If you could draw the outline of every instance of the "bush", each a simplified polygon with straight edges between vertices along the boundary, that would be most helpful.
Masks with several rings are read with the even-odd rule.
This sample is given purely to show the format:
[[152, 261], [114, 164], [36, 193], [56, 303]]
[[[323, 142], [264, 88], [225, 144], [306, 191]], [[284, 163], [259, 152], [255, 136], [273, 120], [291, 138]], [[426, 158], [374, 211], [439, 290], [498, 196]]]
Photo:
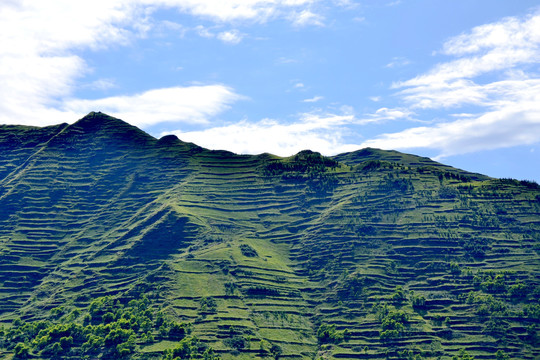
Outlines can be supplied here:
[[348, 335], [348, 330], [337, 331], [334, 325], [321, 324], [318, 329], [317, 334], [317, 338], [320, 344], [335, 343], [339, 343], [346, 339]]
[[278, 296], [281, 294], [278, 290], [270, 288], [263, 286], [257, 286], [253, 287], [250, 287], [246, 289], [246, 295], [248, 296], [259, 297], [274, 296]]
[[249, 245], [245, 244], [241, 244], [240, 247], [239, 247], [243, 255], [247, 257], [258, 257], [258, 254], [256, 250], [254, 249]]
[[30, 349], [23, 343], [17, 343], [17, 344], [14, 349], [14, 359], [27, 359], [29, 356]]
[[382, 330], [379, 336], [382, 341], [387, 339], [399, 337], [403, 335], [405, 331], [405, 325], [408, 321], [408, 316], [402, 311], [389, 311], [384, 315], [380, 316], [382, 323]]
[[247, 347], [248, 343], [248, 341], [241, 335], [236, 335], [232, 337], [224, 340], [223, 341], [224, 344], [229, 347], [237, 350], [241, 350]]
[[188, 337], [190, 338], [185, 338], [179, 342], [176, 348], [172, 349], [166, 350], [164, 355], [163, 360], [184, 359], [194, 359], [217, 360], [221, 359], [218, 356], [214, 355], [214, 351], [210, 348], [202, 343], [195, 337]]
[[172, 323], [169, 328], [168, 333], [170, 339], [179, 340], [183, 339], [188, 333], [188, 325], [183, 323], [179, 324], [180, 323]]
[[516, 283], [518, 284], [513, 285], [508, 288], [508, 296], [513, 299], [523, 299], [527, 297], [528, 293], [528, 288], [525, 284], [521, 283]]
[[336, 291], [338, 299], [343, 300], [353, 300], [357, 298], [361, 294], [366, 283], [366, 279], [363, 277], [361, 277], [357, 274], [353, 274], [347, 276], [343, 281], [343, 282]]
[[459, 353], [460, 354], [455, 356], [451, 359], [454, 360], [474, 360], [475, 358], [467, 353], [464, 349], [461, 349]]
[[210, 297], [202, 297], [200, 301], [200, 312], [205, 313], [216, 313], [217, 311], [217, 304], [214, 298]]
[[398, 303], [402, 303], [406, 301], [407, 299], [405, 292], [401, 286], [397, 286], [394, 292], [391, 297], [392, 301]]
[[426, 301], [425, 297], [421, 295], [420, 296], [416, 296], [416, 295], [412, 297], [412, 304], [413, 308], [418, 309], [424, 309], [426, 306]]
[[113, 328], [105, 338], [105, 345], [108, 346], [115, 346], [126, 341], [130, 338], [130, 336], [134, 335], [134, 331], [130, 329], [128, 330], [120, 328]]
[[281, 356], [282, 352], [283, 352], [281, 347], [279, 345], [275, 344], [273, 344], [270, 348], [270, 352], [274, 358], [276, 360]]

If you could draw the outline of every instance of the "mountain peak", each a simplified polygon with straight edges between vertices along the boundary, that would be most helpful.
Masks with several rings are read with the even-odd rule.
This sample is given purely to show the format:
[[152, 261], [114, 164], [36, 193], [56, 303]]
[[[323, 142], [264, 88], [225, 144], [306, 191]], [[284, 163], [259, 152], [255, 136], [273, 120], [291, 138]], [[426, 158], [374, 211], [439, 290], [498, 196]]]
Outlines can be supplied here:
[[156, 139], [142, 130], [122, 120], [101, 112], [94, 112], [92, 111], [82, 118], [70, 126], [70, 129], [76, 132], [80, 133], [97, 135], [99, 137], [112, 138], [122, 140], [132, 141], [136, 143], [142, 144], [156, 141]]
[[129, 124], [122, 120], [108, 115], [104, 113], [100, 112], [96, 112], [92, 111], [72, 125], [83, 128], [86, 130], [96, 130], [105, 127], [112, 127], [125, 126]]

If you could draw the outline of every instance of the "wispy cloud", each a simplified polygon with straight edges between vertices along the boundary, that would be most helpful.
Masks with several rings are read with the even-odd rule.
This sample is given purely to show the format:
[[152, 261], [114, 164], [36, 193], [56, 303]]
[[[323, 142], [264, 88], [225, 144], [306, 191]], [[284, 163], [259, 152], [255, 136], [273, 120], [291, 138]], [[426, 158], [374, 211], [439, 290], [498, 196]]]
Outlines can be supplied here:
[[394, 84], [394, 88], [401, 89], [405, 99], [414, 107], [427, 108], [450, 107], [471, 104], [489, 105], [489, 92], [495, 87], [495, 83], [482, 84], [475, 82], [474, 78], [486, 74], [497, 72], [501, 72], [501, 76], [505, 76], [505, 71], [511, 70], [520, 65], [536, 63], [540, 62], [540, 14], [535, 14], [523, 19], [512, 17], [497, 23], [489, 24], [474, 28], [471, 32], [460, 35], [447, 41], [443, 46], [442, 53], [451, 56], [457, 56], [457, 59], [439, 64], [425, 74], [420, 75], [412, 79]]
[[217, 21], [224, 22], [239, 21], [243, 20], [246, 21], [265, 22], [278, 17], [283, 17], [287, 18], [291, 11], [305, 8], [315, 3], [319, 2], [319, 0], [251, 0], [247, 1], [243, 0], [141, 0], [141, 2], [148, 4], [165, 6], [177, 8], [192, 15], [205, 17]]
[[311, 10], [305, 9], [301, 11], [291, 13], [290, 18], [292, 22], [295, 26], [309, 26], [307, 25], [324, 26], [324, 18], [322, 15], [314, 13]]
[[391, 59], [393, 60], [384, 66], [387, 68], [391, 68], [402, 67], [410, 64], [410, 60], [407, 59], [403, 57], [395, 57]]
[[366, 114], [364, 117], [359, 123], [363, 124], [370, 123], [375, 123], [379, 122], [396, 120], [401, 119], [406, 119], [410, 120], [413, 113], [409, 110], [405, 108], [388, 108], [384, 107], [380, 108], [371, 114]]
[[99, 79], [92, 82], [86, 86], [86, 87], [97, 90], [106, 90], [110, 89], [115, 88], [118, 86], [115, 81], [114, 79]]
[[288, 156], [306, 149], [316, 149], [324, 154], [335, 154], [358, 149], [357, 145], [345, 143], [344, 139], [347, 132], [344, 126], [352, 123], [356, 120], [353, 115], [345, 114], [321, 114], [307, 113], [300, 116], [296, 122], [290, 123], [283, 123], [275, 120], [265, 119], [255, 123], [244, 121], [221, 127], [210, 128], [205, 130], [184, 132], [179, 130], [171, 132], [184, 141], [193, 142], [210, 149], [227, 149], [233, 152], [255, 154], [267, 152], [282, 156]]
[[237, 30], [233, 29], [233, 30], [221, 32], [217, 35], [217, 38], [222, 41], [226, 43], [235, 44], [237, 44], [241, 42], [244, 36], [245, 35], [241, 33]]
[[233, 103], [244, 98], [236, 93], [232, 89], [222, 85], [209, 85], [205, 86], [176, 87], [157, 89], [129, 96], [117, 96], [94, 100], [69, 100], [64, 105], [64, 109], [71, 113], [86, 113], [94, 110], [98, 110], [126, 120], [137, 126], [145, 126], [165, 122], [177, 122], [197, 124], [204, 124], [208, 123], [209, 118], [225, 110]]
[[[103, 104], [111, 102], [111, 98], [90, 101], [70, 99], [78, 88], [88, 86], [78, 82], [92, 70], [80, 54], [81, 50], [102, 51], [112, 46], [128, 46], [138, 38], [148, 36], [153, 28], [157, 31], [178, 31], [182, 37], [188, 29], [179, 24], [154, 20], [153, 15], [158, 9], [174, 9], [183, 13], [213, 21], [219, 29], [227, 24], [264, 23], [278, 18], [287, 19], [297, 25], [316, 25], [322, 17], [312, 11], [312, 6], [322, 0], [104, 0], [76, 2], [69, 0], [32, 1], [13, 0], [0, 2], [0, 81], [0, 122], [45, 125], [56, 122], [76, 119], [80, 114], [75, 115], [66, 109], [74, 109], [74, 104]], [[245, 35], [236, 29], [212, 32], [209, 28], [201, 27], [196, 29], [201, 36], [213, 37], [230, 44], [238, 44]], [[103, 81], [92, 84], [97, 88], [107, 89], [113, 84]], [[154, 89], [168, 93], [170, 89]], [[291, 18], [292, 13], [299, 15]], [[124, 99], [118, 95], [117, 100]]]
[[194, 28], [194, 29], [197, 33], [200, 36], [206, 38], [214, 38], [216, 35], [211, 30], [206, 27], [202, 25], [199, 25]]
[[383, 135], [377, 138], [364, 142], [361, 146], [368, 146], [389, 149], [401, 149], [428, 148], [440, 151], [439, 158], [479, 151], [508, 147], [533, 144], [540, 141], [540, 109], [537, 104], [529, 103], [528, 105], [513, 109], [509, 107], [499, 111], [488, 112], [475, 118], [465, 118], [450, 122], [441, 123], [431, 127], [419, 127], [411, 128], [401, 132]]
[[322, 96], [315, 96], [312, 98], [304, 99], [303, 102], [310, 103], [318, 102], [319, 101], [324, 99], [324, 97]]
[[222, 42], [235, 45], [241, 42], [245, 35], [239, 31], [235, 29], [220, 32], [216, 33], [214, 28], [213, 30], [207, 27], [201, 25], [197, 25], [194, 29], [197, 34], [202, 37], [210, 39], [216, 38]]
[[281, 57], [275, 60], [276, 64], [291, 64], [298, 63], [299, 61], [299, 60], [291, 58]]
[[399, 90], [397, 95], [401, 97], [412, 111], [431, 109], [461, 108], [465, 106], [475, 106], [477, 115], [468, 114], [455, 116], [449, 120], [436, 122], [432, 127], [417, 127], [396, 133], [382, 135], [375, 139], [367, 141], [362, 145], [389, 148], [430, 148], [439, 150], [442, 156], [535, 143], [540, 141], [540, 78], [538, 74], [526, 72], [527, 65], [540, 63], [540, 14], [536, 13], [522, 18], [514, 17], [506, 18], [498, 22], [475, 27], [471, 31], [452, 38], [443, 44], [441, 54], [453, 57], [451, 60], [437, 64], [431, 70], [412, 79], [394, 84], [394, 88]]
[[391, 7], [399, 5], [402, 3], [402, 0], [395, 0], [397, 1], [392, 1], [386, 4], [386, 6]]

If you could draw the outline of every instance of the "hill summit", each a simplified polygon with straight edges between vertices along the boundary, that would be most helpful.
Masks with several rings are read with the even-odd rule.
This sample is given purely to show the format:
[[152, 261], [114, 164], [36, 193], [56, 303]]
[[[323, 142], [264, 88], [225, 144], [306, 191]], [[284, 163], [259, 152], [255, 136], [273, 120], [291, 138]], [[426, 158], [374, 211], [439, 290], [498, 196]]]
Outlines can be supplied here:
[[540, 187], [532, 182], [493, 178], [456, 169], [419, 156], [369, 148], [329, 157], [307, 150], [287, 158], [270, 155], [238, 155], [225, 151], [211, 151], [169, 135], [158, 140], [123, 121], [101, 113], [91, 113], [74, 123], [46, 127], [0, 126], [0, 323], [0, 356], [19, 358], [248, 359], [258, 358], [319, 359], [535, 359], [539, 357], [540, 287]]

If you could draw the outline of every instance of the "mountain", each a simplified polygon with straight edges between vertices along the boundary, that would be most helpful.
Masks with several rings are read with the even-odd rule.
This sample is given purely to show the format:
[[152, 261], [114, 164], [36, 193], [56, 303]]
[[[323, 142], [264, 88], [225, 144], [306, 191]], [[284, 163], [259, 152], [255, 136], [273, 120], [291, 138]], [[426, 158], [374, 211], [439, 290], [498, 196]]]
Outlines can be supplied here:
[[123, 121], [100, 113], [91, 113], [74, 123], [47, 127], [0, 126], [0, 324], [0, 356], [20, 358], [124, 358], [147, 359], [199, 358], [246, 359], [260, 358], [305, 359], [471, 359], [539, 359], [540, 287], [540, 187], [533, 182], [493, 178], [456, 169], [422, 157], [370, 148], [328, 158], [308, 150], [286, 158], [265, 154], [255, 156], [208, 150], [169, 135], [158, 140]]

